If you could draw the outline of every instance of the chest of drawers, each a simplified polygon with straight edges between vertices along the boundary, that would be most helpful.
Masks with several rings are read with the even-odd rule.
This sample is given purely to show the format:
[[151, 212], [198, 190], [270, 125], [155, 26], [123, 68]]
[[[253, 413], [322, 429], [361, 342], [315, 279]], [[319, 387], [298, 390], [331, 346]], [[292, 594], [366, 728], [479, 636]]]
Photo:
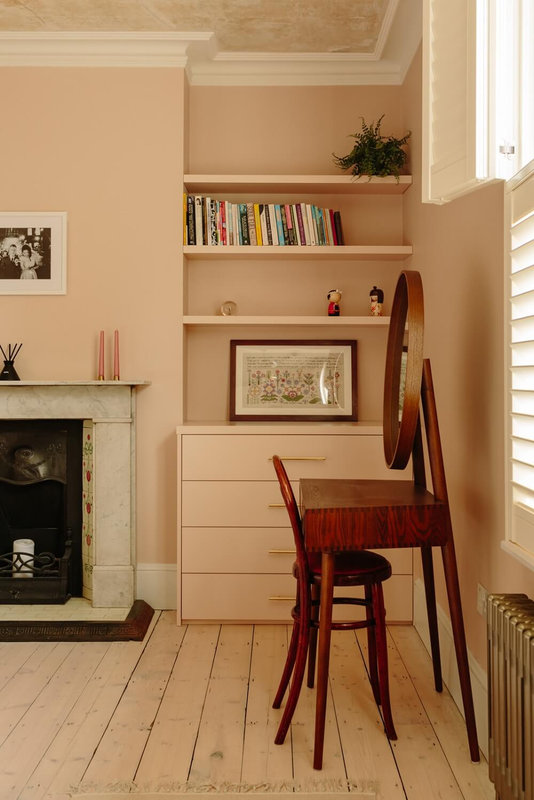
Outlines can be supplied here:
[[[279, 454], [283, 459], [297, 497], [299, 477], [405, 478], [405, 474], [388, 471], [384, 460], [380, 427], [369, 425], [303, 425], [296, 426], [185, 426], [178, 429], [178, 616], [183, 621], [288, 622], [295, 595], [295, 581], [291, 573], [294, 556], [293, 537], [272, 464], [272, 454]], [[384, 584], [388, 621], [410, 621], [412, 617], [412, 552], [408, 550], [388, 550], [386, 555], [393, 565], [393, 577]]]

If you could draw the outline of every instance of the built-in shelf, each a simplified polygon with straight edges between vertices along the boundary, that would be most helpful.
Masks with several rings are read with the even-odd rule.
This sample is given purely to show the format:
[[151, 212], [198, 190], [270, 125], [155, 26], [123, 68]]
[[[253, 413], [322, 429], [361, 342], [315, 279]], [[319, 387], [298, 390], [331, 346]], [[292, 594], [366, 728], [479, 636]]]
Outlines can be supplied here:
[[344, 194], [403, 194], [412, 184], [412, 175], [399, 176], [398, 181], [394, 176], [374, 177], [363, 176], [357, 179], [350, 175], [215, 175], [197, 174], [186, 174], [183, 179], [186, 190], [191, 193], [203, 193], [212, 195], [216, 192], [225, 193], [239, 193], [253, 191], [257, 193], [292, 193], [301, 192], [307, 194], [327, 193]]
[[380, 260], [397, 261], [405, 259], [412, 255], [413, 249], [411, 245], [370, 245], [324, 246], [224, 246], [188, 245], [183, 247], [183, 252], [187, 259], [244, 260], [294, 259], [313, 260], [321, 259], [352, 260]]
[[326, 315], [322, 316], [275, 316], [271, 315], [265, 316], [236, 316], [185, 315], [182, 320], [184, 325], [211, 326], [323, 326], [333, 327], [338, 326], [374, 326], [383, 327], [389, 325], [389, 316], [374, 317], [370, 316], [348, 316], [330, 317]]

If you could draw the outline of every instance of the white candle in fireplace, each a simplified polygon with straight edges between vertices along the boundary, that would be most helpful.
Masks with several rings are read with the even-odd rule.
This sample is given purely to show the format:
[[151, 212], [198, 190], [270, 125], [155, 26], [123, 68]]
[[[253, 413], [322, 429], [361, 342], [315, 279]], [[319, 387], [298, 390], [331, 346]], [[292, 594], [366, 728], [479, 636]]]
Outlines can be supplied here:
[[[13, 577], [18, 578], [29, 578], [33, 577], [33, 573], [31, 569], [34, 563], [33, 559], [35, 547], [34, 540], [24, 538], [13, 541], [13, 559], [14, 563], [13, 570]], [[18, 558], [16, 554], [20, 554]], [[15, 560], [17, 564], [15, 567]]]

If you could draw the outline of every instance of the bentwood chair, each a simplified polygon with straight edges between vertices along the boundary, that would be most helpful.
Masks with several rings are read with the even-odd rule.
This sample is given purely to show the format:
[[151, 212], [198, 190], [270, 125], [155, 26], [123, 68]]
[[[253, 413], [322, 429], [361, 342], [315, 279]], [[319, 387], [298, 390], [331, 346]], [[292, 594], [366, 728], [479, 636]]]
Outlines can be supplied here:
[[[321, 554], [307, 554], [305, 547], [300, 515], [293, 491], [284, 466], [279, 456], [274, 455], [273, 462], [283, 498], [291, 523], [296, 549], [296, 560], [293, 567], [293, 574], [297, 581], [296, 604], [292, 610], [293, 628], [286, 661], [279, 686], [273, 704], [273, 708], [280, 708], [285, 693], [290, 683], [288, 698], [275, 739], [276, 744], [283, 743], [293, 716], [300, 693], [307, 659], [309, 657], [308, 686], [313, 687], [317, 630], [319, 623], [319, 595], [321, 580]], [[392, 575], [390, 562], [379, 554], [365, 550], [339, 554], [336, 558], [334, 572], [334, 586], [364, 587], [364, 597], [334, 597], [334, 605], [348, 604], [365, 607], [365, 619], [346, 621], [332, 621], [330, 630], [352, 630], [366, 628], [368, 640], [369, 677], [376, 702], [381, 708], [385, 730], [389, 739], [397, 739], [391, 713], [389, 691], [385, 616], [382, 583]]]

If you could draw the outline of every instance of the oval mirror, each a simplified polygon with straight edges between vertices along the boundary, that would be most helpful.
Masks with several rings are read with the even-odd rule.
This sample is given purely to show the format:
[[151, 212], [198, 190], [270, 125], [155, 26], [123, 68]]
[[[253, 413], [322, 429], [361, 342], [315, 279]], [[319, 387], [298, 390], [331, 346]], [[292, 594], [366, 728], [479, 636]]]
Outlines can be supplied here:
[[419, 412], [423, 359], [424, 306], [421, 276], [418, 271], [402, 271], [397, 284], [392, 307], [388, 337], [384, 387], [383, 419], [384, 451], [388, 468], [402, 469], [406, 466], [411, 455], [419, 416]]

